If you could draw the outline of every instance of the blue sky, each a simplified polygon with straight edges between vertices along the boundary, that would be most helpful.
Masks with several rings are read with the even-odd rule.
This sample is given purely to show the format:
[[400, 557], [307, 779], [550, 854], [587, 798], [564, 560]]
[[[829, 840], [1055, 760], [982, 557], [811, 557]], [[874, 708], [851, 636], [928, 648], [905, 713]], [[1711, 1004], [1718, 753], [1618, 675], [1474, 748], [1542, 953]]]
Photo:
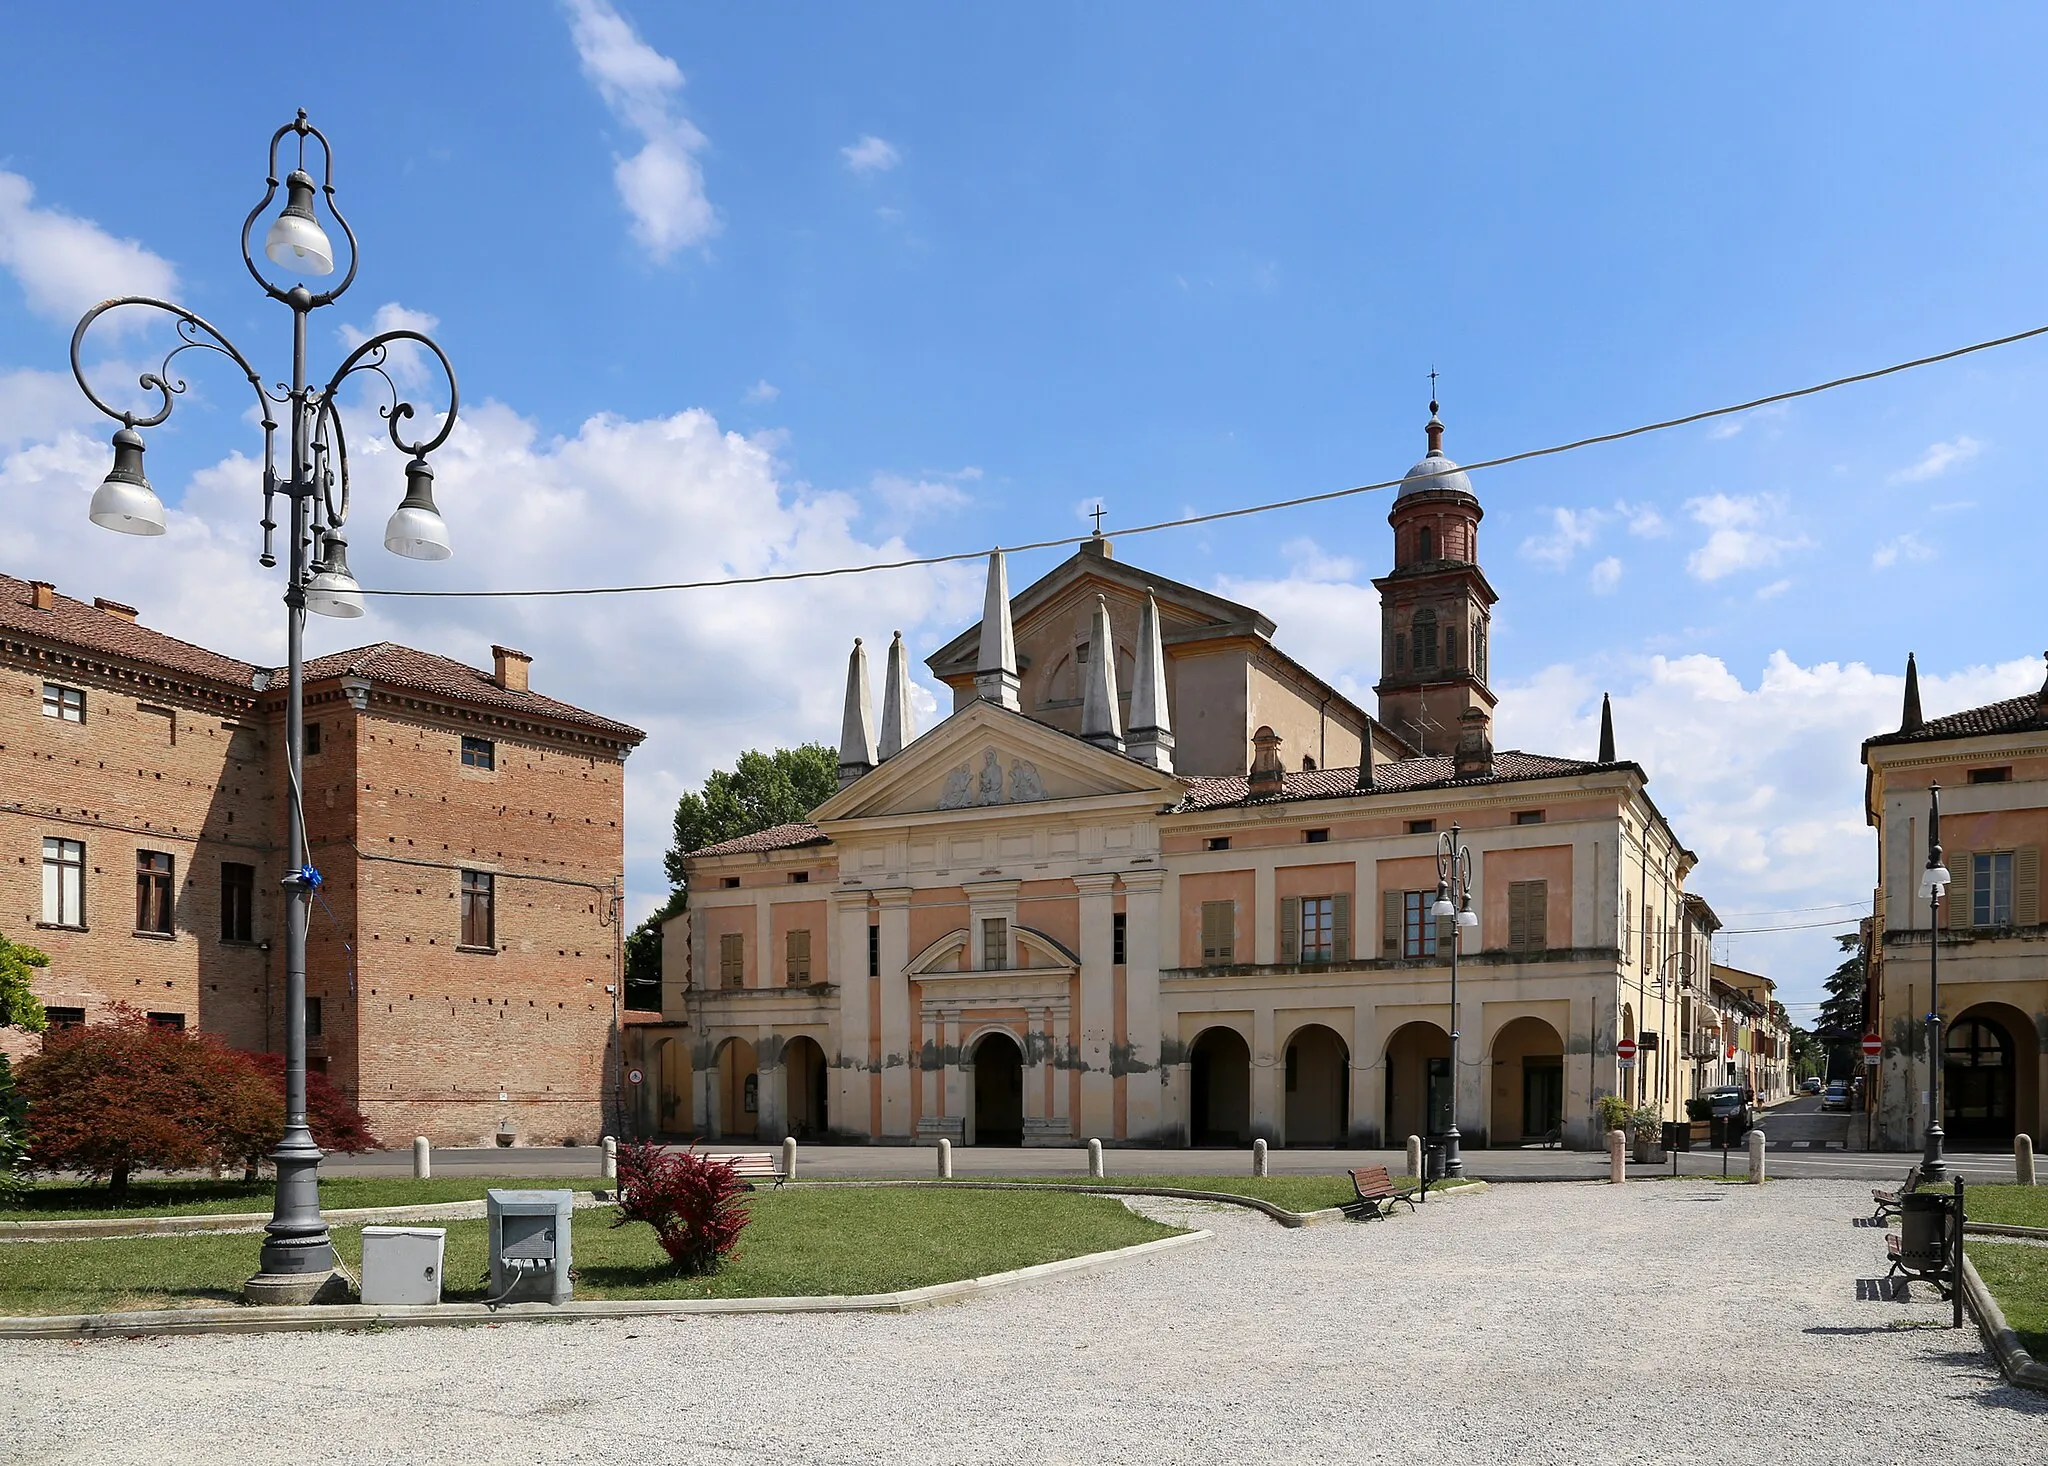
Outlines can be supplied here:
[[[37, 7], [10, 17], [0, 75], [0, 569], [139, 603], [150, 624], [255, 657], [277, 652], [276, 586], [253, 566], [252, 433], [233, 377], [204, 368], [149, 460], [178, 521], [166, 542], [126, 544], [84, 526], [83, 498], [105, 467], [104, 433], [65, 378], [65, 343], [81, 304], [118, 289], [169, 287], [281, 372], [287, 322], [241, 275], [234, 230], [261, 192], [264, 139], [300, 105], [336, 140], [343, 204], [365, 245], [363, 276], [314, 335], [324, 362], [339, 359], [339, 326], [430, 316], [462, 375], [465, 415], [441, 470], [458, 558], [424, 570], [391, 560], [359, 524], [356, 566], [365, 582], [464, 588], [684, 578], [940, 551], [1075, 532], [1098, 496], [1115, 526], [1395, 476], [1418, 455], [1432, 365], [1455, 457], [1483, 458], [1842, 374], [2047, 321], [2048, 121], [2034, 72], [2048, 17], [2024, 6], [1946, 13], [1886, 5], [1406, 13], [1323, 7], [600, 7], [475, 8], [362, 5], [279, 65], [279, 13], [254, 7]], [[1702, 863], [1693, 883], [1741, 928], [1830, 920], [1872, 883], [1855, 743], [1894, 720], [1904, 652], [1920, 651], [1933, 713], [2039, 685], [2043, 345], [2025, 345], [1773, 411], [1480, 476], [1504, 745], [1589, 753], [1600, 691], [1616, 694], [1620, 742]], [[904, 629], [922, 655], [977, 612], [970, 572], [910, 573], [830, 588], [580, 604], [382, 603], [366, 622], [315, 627], [316, 650], [389, 635], [482, 663], [494, 639], [534, 650], [536, 686], [650, 729], [630, 767], [629, 866], [637, 911], [654, 902], [674, 794], [745, 747], [833, 734], [846, 638]], [[1120, 542], [1118, 554], [1267, 608], [1284, 645], [1361, 696], [1376, 674], [1375, 575], [1389, 558], [1380, 496]], [[1735, 937], [1730, 954], [1809, 1000], [1834, 957], [1824, 929]], [[364, 515], [381, 518], [396, 462], [365, 450]], [[1058, 558], [1040, 553], [1011, 567], [1020, 586]]]

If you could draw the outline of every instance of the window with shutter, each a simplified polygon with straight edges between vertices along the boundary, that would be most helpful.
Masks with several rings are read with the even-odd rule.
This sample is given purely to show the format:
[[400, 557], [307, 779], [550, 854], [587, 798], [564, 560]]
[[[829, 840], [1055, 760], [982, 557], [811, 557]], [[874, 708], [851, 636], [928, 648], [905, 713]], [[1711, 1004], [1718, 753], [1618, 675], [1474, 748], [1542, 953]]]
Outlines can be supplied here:
[[2040, 924], [2039, 897], [2039, 876], [2040, 854], [2039, 847], [2023, 847], [2014, 853], [2013, 914], [2014, 925], [2033, 926]]
[[1402, 953], [1403, 892], [1388, 889], [1383, 895], [1381, 955], [1386, 958], [1398, 958]]
[[1280, 946], [1278, 961], [1282, 963], [1292, 963], [1300, 960], [1300, 925], [1302, 914], [1302, 903], [1300, 899], [1289, 897], [1280, 902], [1280, 924], [1279, 928]]
[[1454, 918], [1437, 919], [1429, 912], [1435, 901], [1435, 892], [1404, 892], [1402, 896], [1402, 957], [1412, 960], [1437, 958], [1442, 947], [1439, 940], [1443, 922]]
[[744, 985], [744, 938], [742, 933], [721, 934], [719, 946], [720, 975], [722, 986], [729, 988], [738, 988]]
[[1435, 955], [1439, 965], [1448, 965], [1459, 938], [1455, 916], [1434, 918], [1435, 932]]
[[1971, 902], [1968, 908], [1970, 924], [1979, 927], [2004, 927], [2012, 924], [2013, 856], [2011, 852], [1974, 853], [1970, 858], [1971, 878]]
[[1352, 959], [1352, 939], [1351, 896], [1347, 893], [1338, 893], [1332, 897], [1332, 961], [1347, 962]]
[[1545, 950], [1547, 946], [1547, 881], [1522, 881], [1509, 884], [1509, 919], [1508, 948], [1512, 951], [1528, 952]]
[[789, 931], [786, 935], [786, 982], [793, 985], [808, 984], [811, 979], [811, 935], [808, 929]]
[[1203, 959], [1204, 965], [1229, 965], [1235, 962], [1234, 943], [1235, 903], [1230, 901], [1203, 902], [1201, 908]]
[[[1951, 873], [1951, 880], [1942, 897], [1944, 924], [1949, 929], [1960, 930], [1970, 926], [1972, 919], [1971, 855], [1964, 851], [1944, 852], [1944, 864]], [[1915, 875], [1916, 889], [1919, 877]]]

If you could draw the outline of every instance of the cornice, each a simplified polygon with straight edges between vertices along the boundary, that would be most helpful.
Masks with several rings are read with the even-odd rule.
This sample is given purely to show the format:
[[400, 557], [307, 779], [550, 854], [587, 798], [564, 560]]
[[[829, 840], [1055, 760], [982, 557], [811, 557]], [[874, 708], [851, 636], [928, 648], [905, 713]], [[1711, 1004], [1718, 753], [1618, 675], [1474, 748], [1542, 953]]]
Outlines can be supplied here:
[[228, 709], [231, 716], [260, 706], [260, 695], [252, 688], [236, 689], [224, 683], [180, 673], [158, 665], [110, 657], [59, 643], [44, 643], [10, 632], [0, 634], [0, 658], [25, 663], [37, 671], [57, 669], [165, 697], [181, 698], [213, 708]]

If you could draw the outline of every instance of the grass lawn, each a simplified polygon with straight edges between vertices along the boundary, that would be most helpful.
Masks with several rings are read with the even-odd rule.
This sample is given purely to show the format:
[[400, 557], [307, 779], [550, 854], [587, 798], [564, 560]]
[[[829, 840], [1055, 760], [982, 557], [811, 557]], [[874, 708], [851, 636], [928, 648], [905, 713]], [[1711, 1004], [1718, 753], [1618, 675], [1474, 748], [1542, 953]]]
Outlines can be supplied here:
[[2026, 1226], [2048, 1229], [2048, 1187], [1968, 1183], [1965, 1189], [1966, 1216], [1968, 1222]]
[[[885, 1292], [988, 1274], [1154, 1240], [1179, 1230], [1137, 1217], [1115, 1201], [1067, 1193], [901, 1188], [819, 1188], [753, 1194], [752, 1219], [735, 1258], [713, 1278], [678, 1278], [644, 1224], [611, 1230], [609, 1207], [576, 1213], [572, 1224], [577, 1296], [587, 1299], [756, 1297]], [[51, 1243], [0, 1243], [0, 1314], [49, 1314], [213, 1306], [238, 1301], [240, 1284], [254, 1271], [260, 1239], [248, 1234]], [[486, 1222], [448, 1223], [444, 1297], [456, 1302], [486, 1298]], [[360, 1266], [361, 1231], [347, 1227], [333, 1231], [336, 1248], [353, 1269]]]
[[[24, 1193], [0, 1199], [0, 1220], [48, 1220], [77, 1218], [244, 1213], [269, 1213], [274, 1193], [273, 1181], [176, 1179], [131, 1181], [126, 1203], [118, 1207], [109, 1203], [107, 1188], [73, 1181], [40, 1181]], [[612, 1184], [591, 1175], [571, 1178], [522, 1178], [456, 1177], [419, 1180], [408, 1177], [339, 1177], [320, 1180], [320, 1198], [323, 1209], [411, 1205], [481, 1199], [490, 1187], [588, 1190]]]
[[1965, 1243], [1966, 1252], [2024, 1346], [2038, 1361], [2048, 1361], [2048, 1249], [2021, 1242], [1986, 1241]]

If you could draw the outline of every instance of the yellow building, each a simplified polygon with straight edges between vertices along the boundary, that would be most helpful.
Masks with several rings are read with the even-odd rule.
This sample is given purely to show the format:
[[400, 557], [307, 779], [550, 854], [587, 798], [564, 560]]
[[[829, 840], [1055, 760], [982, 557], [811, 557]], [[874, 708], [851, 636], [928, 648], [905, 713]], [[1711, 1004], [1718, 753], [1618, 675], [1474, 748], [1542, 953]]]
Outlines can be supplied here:
[[[1901, 727], [1864, 742], [1867, 820], [1877, 832], [1878, 874], [1872, 928], [1882, 937], [1870, 944], [1869, 1005], [1886, 1048], [1871, 1087], [1876, 1143], [1895, 1148], [1919, 1148], [1925, 1133], [1929, 1074], [1926, 1016], [1938, 958], [1943, 1058], [1943, 1129], [1952, 1146], [2007, 1145], [2022, 1131], [2041, 1141], [2048, 1108], [2048, 932], [2041, 912], [2040, 857], [2048, 838], [2048, 685], [2042, 692], [1927, 720], [1921, 713], [1916, 665], [1910, 657]], [[1930, 789], [1939, 784], [1939, 853], [1952, 881], [1941, 898], [1937, 934], [1931, 927], [1932, 904], [1921, 888], [1929, 860]]]
[[[929, 659], [956, 706], [937, 728], [912, 736], [905, 647], [891, 644], [878, 738], [861, 644], [850, 659], [839, 790], [809, 820], [691, 853], [688, 910], [665, 927], [665, 1027], [646, 1031], [645, 1123], [667, 1134], [1003, 1144], [1397, 1143], [1452, 1121], [1452, 1031], [1458, 1032], [1454, 1116], [1466, 1144], [1593, 1143], [1592, 1101], [1617, 1090], [1676, 1117], [1692, 1079], [1679, 1050], [1651, 1038], [1656, 1023], [1678, 1023], [1677, 984], [1695, 965], [1683, 883], [1695, 863], [1649, 798], [1643, 769], [1615, 756], [1610, 721], [1595, 761], [1493, 749], [1487, 630], [1494, 595], [1477, 564], [1480, 503], [1442, 446], [1432, 404], [1429, 454], [1410, 471], [1390, 513], [1395, 565], [1381, 580], [1383, 668], [1373, 717], [1279, 650], [1263, 614], [1119, 561], [1100, 537], [1013, 599], [1002, 555], [992, 556], [983, 620]], [[1436, 917], [1440, 839], [1453, 830], [1470, 854], [1470, 925]], [[1616, 1059], [1622, 1037], [1644, 1041], [1633, 1067]], [[1459, 948], [1455, 1021], [1448, 959]]]

